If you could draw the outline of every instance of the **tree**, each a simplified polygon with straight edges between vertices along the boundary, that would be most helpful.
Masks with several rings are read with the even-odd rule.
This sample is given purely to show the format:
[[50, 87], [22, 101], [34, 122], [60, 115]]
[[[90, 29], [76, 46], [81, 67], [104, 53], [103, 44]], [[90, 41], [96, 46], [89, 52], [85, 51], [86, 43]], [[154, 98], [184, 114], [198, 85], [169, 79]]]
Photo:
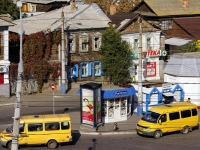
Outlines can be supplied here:
[[180, 49], [182, 53], [183, 51], [183, 53], [190, 52], [200, 52], [200, 46], [199, 42], [200, 44], [199, 40], [194, 40], [192, 41], [187, 44], [182, 48]]
[[16, 4], [13, 3], [12, 0], [0, 0], [0, 14], [8, 14], [13, 18], [11, 19], [15, 19], [19, 18], [19, 9], [16, 5]]
[[104, 73], [104, 77], [109, 80], [110, 84], [112, 81], [114, 84], [118, 84], [118, 82], [126, 82], [129, 78], [130, 76], [129, 69], [131, 65], [131, 50], [129, 44], [121, 39], [121, 34], [118, 32], [112, 27], [108, 27], [103, 33], [102, 40], [102, 44], [101, 48], [102, 54], [101, 58], [102, 62], [102, 68]]

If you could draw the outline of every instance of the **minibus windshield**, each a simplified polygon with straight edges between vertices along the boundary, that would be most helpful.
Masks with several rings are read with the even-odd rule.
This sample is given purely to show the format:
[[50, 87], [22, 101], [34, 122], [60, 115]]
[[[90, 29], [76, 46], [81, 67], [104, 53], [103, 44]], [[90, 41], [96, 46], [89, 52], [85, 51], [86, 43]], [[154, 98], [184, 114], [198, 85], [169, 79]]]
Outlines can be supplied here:
[[142, 117], [142, 120], [154, 123], [156, 123], [160, 115], [160, 114], [155, 112], [149, 111]]
[[[10, 125], [6, 130], [7, 133], [12, 133], [13, 131], [13, 125]], [[19, 132], [23, 132], [24, 130], [24, 126], [25, 125], [21, 124], [19, 126]]]

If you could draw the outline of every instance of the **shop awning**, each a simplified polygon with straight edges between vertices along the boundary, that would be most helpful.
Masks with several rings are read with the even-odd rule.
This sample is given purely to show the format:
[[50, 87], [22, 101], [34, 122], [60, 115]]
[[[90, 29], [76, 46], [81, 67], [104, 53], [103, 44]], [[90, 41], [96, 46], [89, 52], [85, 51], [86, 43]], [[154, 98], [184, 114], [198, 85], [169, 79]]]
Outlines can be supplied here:
[[173, 45], [180, 46], [184, 45], [193, 40], [179, 38], [170, 38], [165, 40], [165, 44]]
[[173, 96], [175, 95], [172, 93], [165, 93], [161, 94], [168, 97]]

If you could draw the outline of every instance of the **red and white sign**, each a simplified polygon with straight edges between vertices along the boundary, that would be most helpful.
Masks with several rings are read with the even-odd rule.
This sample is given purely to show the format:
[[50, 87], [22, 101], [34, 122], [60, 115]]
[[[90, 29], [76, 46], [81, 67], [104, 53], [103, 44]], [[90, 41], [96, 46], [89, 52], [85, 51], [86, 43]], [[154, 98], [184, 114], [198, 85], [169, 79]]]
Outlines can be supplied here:
[[146, 56], [160, 56], [161, 54], [161, 50], [154, 50], [150, 51], [147, 51]]
[[151, 63], [147, 63], [146, 66], [146, 73], [147, 77], [157, 76], [156, 75], [156, 62], [149, 62]]
[[52, 82], [51, 87], [52, 91], [56, 90], [55, 89], [55, 84], [53, 83]]

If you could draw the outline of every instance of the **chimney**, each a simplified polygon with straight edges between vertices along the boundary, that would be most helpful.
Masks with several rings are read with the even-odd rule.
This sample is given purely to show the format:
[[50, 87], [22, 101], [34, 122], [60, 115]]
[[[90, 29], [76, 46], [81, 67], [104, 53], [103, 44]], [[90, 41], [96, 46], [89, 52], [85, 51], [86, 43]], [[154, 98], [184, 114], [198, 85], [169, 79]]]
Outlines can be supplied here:
[[111, 3], [110, 8], [110, 15], [112, 15], [116, 14], [116, 2], [115, 1]]
[[189, 0], [183, 0], [183, 4], [185, 7], [189, 7]]
[[70, 3], [71, 11], [75, 11], [76, 9], [76, 4], [75, 0], [70, 0]]

